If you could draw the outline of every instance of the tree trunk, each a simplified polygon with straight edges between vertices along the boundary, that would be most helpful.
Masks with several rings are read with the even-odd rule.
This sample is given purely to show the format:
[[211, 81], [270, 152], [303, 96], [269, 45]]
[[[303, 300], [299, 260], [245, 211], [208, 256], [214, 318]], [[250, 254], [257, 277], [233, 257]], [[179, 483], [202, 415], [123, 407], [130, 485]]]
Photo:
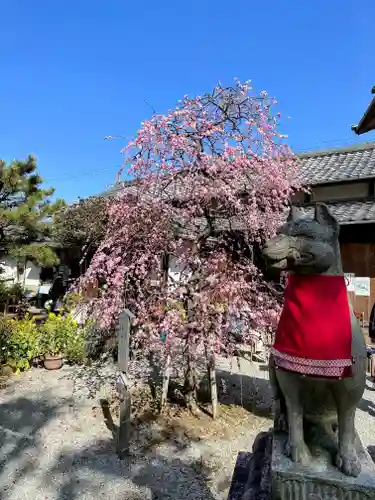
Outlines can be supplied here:
[[23, 281], [23, 286], [22, 284], [23, 289], [25, 288], [26, 274], [27, 260], [26, 256], [24, 260], [24, 264]]
[[185, 375], [184, 391], [184, 395], [185, 403], [187, 407], [195, 416], [199, 417], [202, 414], [198, 407], [196, 399], [197, 389], [196, 376], [194, 363], [192, 360], [190, 354], [187, 357], [187, 369]]

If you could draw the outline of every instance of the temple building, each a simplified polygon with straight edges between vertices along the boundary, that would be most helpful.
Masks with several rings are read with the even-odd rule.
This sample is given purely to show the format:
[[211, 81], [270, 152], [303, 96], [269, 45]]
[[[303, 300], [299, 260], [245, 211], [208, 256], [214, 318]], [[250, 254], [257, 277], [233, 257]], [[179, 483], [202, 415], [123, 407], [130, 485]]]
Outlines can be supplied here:
[[337, 149], [332, 149], [299, 154], [302, 175], [304, 182], [312, 188], [310, 193], [299, 192], [292, 201], [308, 210], [316, 202], [323, 202], [327, 204], [340, 224], [340, 242], [342, 259], [344, 270], [347, 276], [349, 290], [353, 297], [353, 304], [356, 312], [363, 317], [364, 321], [368, 320], [372, 306], [375, 301], [375, 142], [370, 142]]

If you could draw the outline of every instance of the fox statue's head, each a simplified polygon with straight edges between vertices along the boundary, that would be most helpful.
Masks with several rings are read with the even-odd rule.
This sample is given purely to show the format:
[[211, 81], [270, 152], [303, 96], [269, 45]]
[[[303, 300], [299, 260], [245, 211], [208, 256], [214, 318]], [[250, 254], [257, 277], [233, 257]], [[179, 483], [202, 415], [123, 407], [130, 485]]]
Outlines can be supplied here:
[[325, 204], [318, 203], [315, 207], [315, 212], [313, 218], [309, 217], [301, 210], [292, 206], [286, 223], [280, 228], [275, 236], [267, 241], [263, 249], [263, 256], [268, 267], [282, 271], [288, 271], [293, 273], [306, 275], [328, 273], [337, 274], [341, 271], [341, 261], [338, 238], [339, 234], [339, 225]]

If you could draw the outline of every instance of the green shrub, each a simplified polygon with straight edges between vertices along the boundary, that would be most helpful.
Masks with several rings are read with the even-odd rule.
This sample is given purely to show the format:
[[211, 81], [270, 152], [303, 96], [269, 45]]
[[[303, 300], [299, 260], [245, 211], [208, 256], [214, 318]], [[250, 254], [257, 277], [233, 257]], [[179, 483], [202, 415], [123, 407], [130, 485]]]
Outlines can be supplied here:
[[63, 303], [63, 307], [66, 312], [70, 312], [76, 309], [79, 304], [84, 300], [82, 296], [80, 294], [73, 292], [69, 293], [68, 293], [64, 296]]
[[3, 316], [0, 316], [0, 364], [6, 364], [8, 360], [10, 352], [11, 339], [12, 331], [12, 325], [11, 321], [7, 319]]
[[6, 363], [16, 371], [29, 369], [30, 365], [30, 361], [34, 358], [40, 355], [40, 348], [39, 339], [40, 333], [37, 326], [33, 320], [28, 317], [22, 320], [13, 319], [8, 321], [9, 323], [11, 332], [8, 338], [8, 346]]
[[51, 355], [53, 356], [62, 355], [65, 349], [66, 345], [65, 335], [66, 325], [64, 319], [61, 315], [55, 315], [54, 313], [50, 313], [45, 323], [40, 326], [40, 347], [42, 355]]
[[80, 329], [77, 323], [70, 314], [65, 316], [57, 315], [50, 313], [46, 322], [40, 328], [40, 345], [42, 354], [57, 355], [64, 355], [71, 363], [81, 363], [84, 359], [84, 350], [85, 330]]
[[75, 333], [71, 332], [67, 338], [67, 341], [65, 351], [65, 355], [68, 361], [72, 363], [79, 364], [83, 363], [85, 359], [85, 351], [84, 347], [85, 339], [85, 330], [78, 327]]
[[85, 337], [86, 333], [86, 329], [80, 328], [77, 321], [73, 320], [72, 316], [73, 315], [69, 314], [62, 318], [62, 322], [64, 325], [64, 332], [65, 346], [64, 350], [65, 356], [69, 362], [79, 364], [83, 362], [85, 358], [84, 347]]

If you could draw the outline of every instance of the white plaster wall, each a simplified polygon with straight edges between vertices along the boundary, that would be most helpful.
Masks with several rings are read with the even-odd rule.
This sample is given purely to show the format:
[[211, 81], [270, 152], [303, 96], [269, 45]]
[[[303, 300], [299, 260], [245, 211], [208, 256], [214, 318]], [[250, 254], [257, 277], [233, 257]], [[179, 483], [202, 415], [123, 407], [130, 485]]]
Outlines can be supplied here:
[[25, 272], [19, 276], [19, 279], [17, 279], [17, 271], [16, 260], [11, 257], [7, 255], [2, 255], [0, 258], [0, 265], [3, 271], [1, 274], [1, 279], [9, 279], [8, 283], [11, 285], [17, 283], [24, 284], [26, 289], [35, 291], [38, 289], [40, 282], [40, 275], [41, 269], [33, 263], [28, 261], [26, 265]]
[[177, 262], [177, 258], [173, 257], [170, 257], [169, 261], [169, 265], [168, 274], [172, 279], [179, 280], [182, 269], [182, 265]]
[[[191, 275], [186, 268], [186, 264], [182, 262], [178, 262], [178, 258], [179, 254], [178, 253], [174, 256], [170, 255], [169, 258], [169, 265], [168, 274], [170, 278], [168, 283], [173, 286], [174, 283], [178, 282], [182, 285], [182, 282], [187, 280]], [[193, 244], [194, 243], [190, 241], [186, 241], [181, 249], [181, 252], [190, 248], [191, 249]]]
[[[188, 274], [183, 263], [178, 262], [176, 257], [171, 256], [169, 261], [169, 265], [168, 274], [170, 279], [169, 280], [170, 285], [172, 285], [176, 283], [181, 283], [189, 277], [189, 272]], [[184, 276], [181, 275], [184, 270]]]
[[[186, 270], [182, 264], [177, 261], [177, 257], [169, 256], [169, 260], [168, 275], [169, 279], [168, 281], [170, 286], [177, 285], [181, 284], [182, 277], [181, 276], [182, 271], [185, 271], [185, 280], [186, 278]], [[158, 273], [155, 271], [151, 271], [150, 276], [151, 282], [154, 286], [158, 286], [160, 283], [158, 277], [157, 279]]]

